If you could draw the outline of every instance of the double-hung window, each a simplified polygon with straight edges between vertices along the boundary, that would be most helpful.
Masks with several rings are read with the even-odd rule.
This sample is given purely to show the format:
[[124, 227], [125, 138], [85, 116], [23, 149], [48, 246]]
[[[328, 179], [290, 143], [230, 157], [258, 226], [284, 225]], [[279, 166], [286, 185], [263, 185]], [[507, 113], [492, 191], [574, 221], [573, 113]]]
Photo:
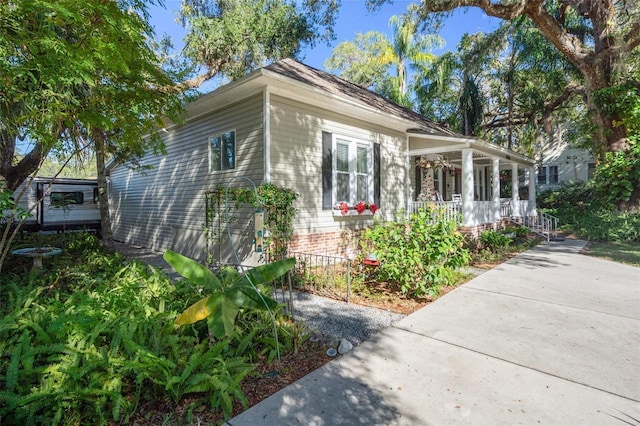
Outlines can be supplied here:
[[236, 137], [234, 129], [210, 137], [209, 141], [210, 171], [223, 171], [235, 169], [236, 161]]
[[546, 185], [547, 181], [546, 166], [541, 166], [538, 168], [537, 179], [537, 183], [540, 185]]
[[540, 166], [538, 169], [537, 178], [537, 182], [539, 185], [554, 184], [558, 184], [559, 178], [558, 166]]
[[333, 188], [333, 197], [334, 204], [341, 202], [345, 202], [351, 205], [355, 205], [358, 201], [369, 202], [373, 202], [374, 198], [373, 187], [373, 143], [335, 135], [333, 136], [333, 147], [334, 157], [333, 172], [335, 184]]
[[558, 184], [559, 178], [558, 170], [558, 166], [548, 166], [548, 183], [551, 184]]

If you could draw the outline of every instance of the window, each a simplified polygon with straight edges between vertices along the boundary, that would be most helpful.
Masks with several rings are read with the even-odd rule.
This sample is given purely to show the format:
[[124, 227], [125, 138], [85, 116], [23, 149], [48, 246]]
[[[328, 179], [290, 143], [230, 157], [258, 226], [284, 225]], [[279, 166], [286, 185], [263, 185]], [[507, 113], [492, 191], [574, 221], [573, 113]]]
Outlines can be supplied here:
[[78, 191], [76, 192], [52, 192], [50, 195], [50, 205], [54, 207], [60, 207], [75, 204], [83, 204], [84, 200], [84, 196], [83, 192]]
[[539, 185], [554, 184], [558, 184], [559, 180], [558, 166], [540, 166], [538, 170], [537, 178], [537, 182]]
[[537, 182], [540, 185], [545, 185], [547, 182], [546, 167], [544, 166], [538, 167]]
[[210, 171], [223, 171], [235, 169], [236, 156], [235, 147], [235, 131], [227, 131], [227, 132], [214, 136], [210, 138]]
[[330, 210], [341, 201], [353, 205], [360, 201], [367, 202], [372, 202], [380, 207], [380, 144], [337, 135], [322, 131], [322, 209]]
[[372, 143], [352, 139], [339, 136], [335, 136], [333, 142], [335, 163], [333, 168], [336, 184], [334, 188], [333, 200], [333, 204], [344, 202], [353, 205], [360, 201], [369, 202], [373, 202], [373, 184]]
[[558, 184], [558, 166], [548, 166], [548, 183], [551, 184]]

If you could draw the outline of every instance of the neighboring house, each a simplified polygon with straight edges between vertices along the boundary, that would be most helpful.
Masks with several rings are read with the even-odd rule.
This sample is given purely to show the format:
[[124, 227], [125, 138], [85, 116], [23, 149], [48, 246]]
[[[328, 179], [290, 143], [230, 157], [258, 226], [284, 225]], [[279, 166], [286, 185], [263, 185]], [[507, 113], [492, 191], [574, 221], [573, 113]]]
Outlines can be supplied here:
[[557, 142], [543, 148], [538, 164], [536, 179], [537, 187], [539, 191], [556, 188], [563, 183], [572, 182], [586, 182], [593, 174], [595, 170], [595, 161], [592, 155], [587, 150], [571, 147], [567, 142]]
[[[509, 200], [501, 200], [498, 175], [505, 169], [517, 173], [523, 168], [533, 175], [534, 163], [528, 158], [478, 139], [462, 136], [363, 88], [288, 58], [267, 66], [201, 97], [187, 106], [186, 124], [165, 127], [166, 155], [147, 155], [140, 164], [154, 167], [141, 173], [116, 163], [109, 165], [113, 233], [115, 239], [157, 249], [171, 248], [198, 259], [204, 258], [205, 192], [238, 176], [249, 178], [257, 185], [265, 181], [292, 189], [299, 194], [296, 207], [299, 211], [294, 224], [295, 236], [291, 248], [296, 251], [324, 254], [337, 254], [344, 230], [360, 229], [373, 223], [371, 212], [343, 214], [337, 207], [343, 201], [352, 206], [358, 202], [375, 203], [379, 210], [374, 214], [388, 221], [424, 202], [436, 203], [464, 214], [461, 225], [470, 234], [498, 224], [504, 215], [526, 216], [535, 213], [535, 191], [529, 191], [529, 199], [521, 201], [517, 189]], [[248, 223], [234, 230], [234, 238], [241, 247], [251, 246], [252, 225]], [[423, 181], [427, 181], [431, 192], [419, 202]]]

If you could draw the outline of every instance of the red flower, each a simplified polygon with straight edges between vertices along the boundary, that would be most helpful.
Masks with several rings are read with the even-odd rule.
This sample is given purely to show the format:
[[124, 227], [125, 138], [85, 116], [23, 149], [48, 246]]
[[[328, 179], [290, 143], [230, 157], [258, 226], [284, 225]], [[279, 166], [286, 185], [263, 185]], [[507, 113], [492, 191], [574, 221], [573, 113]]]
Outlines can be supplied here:
[[340, 209], [342, 215], [344, 215], [348, 214], [349, 207], [347, 203], [343, 202], [342, 202], [338, 204], [338, 208]]
[[376, 210], [377, 212], [378, 206], [377, 208], [376, 204], [372, 203], [369, 205], [369, 209], [372, 214], [375, 214]]
[[356, 204], [355, 208], [359, 215], [360, 214], [361, 214], [366, 208], [365, 204], [361, 201], [357, 204]]

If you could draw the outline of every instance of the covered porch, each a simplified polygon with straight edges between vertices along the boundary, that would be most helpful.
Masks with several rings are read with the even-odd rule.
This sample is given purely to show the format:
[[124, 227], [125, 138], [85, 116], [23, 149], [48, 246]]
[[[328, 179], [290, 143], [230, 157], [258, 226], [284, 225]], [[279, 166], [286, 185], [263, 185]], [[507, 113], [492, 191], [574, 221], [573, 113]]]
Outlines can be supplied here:
[[408, 132], [408, 162], [412, 170], [408, 198], [408, 212], [414, 212], [423, 206], [437, 207], [438, 219], [454, 220], [464, 227], [475, 227], [501, 222], [504, 218], [521, 219], [537, 216], [536, 203], [534, 161], [522, 155], [475, 138], [436, 135], [416, 130]]

